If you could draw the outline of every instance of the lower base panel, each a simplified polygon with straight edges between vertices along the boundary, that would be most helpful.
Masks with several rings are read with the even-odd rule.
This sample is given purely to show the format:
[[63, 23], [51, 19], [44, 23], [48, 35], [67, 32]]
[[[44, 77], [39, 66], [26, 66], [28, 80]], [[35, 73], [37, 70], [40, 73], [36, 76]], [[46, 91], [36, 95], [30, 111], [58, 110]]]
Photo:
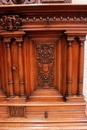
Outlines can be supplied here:
[[38, 102], [40, 103], [31, 102], [19, 103], [21, 104], [13, 103], [6, 102], [4, 103], [0, 103], [0, 130], [50, 130], [48, 129], [53, 130], [87, 130], [87, 119], [85, 111], [86, 111], [86, 106], [85, 102], [79, 103], [80, 102], [73, 103], [75, 102], [69, 103], [71, 102], [64, 102], [56, 103], [58, 102], [52, 103], [54, 102], [50, 103], [44, 102], [45, 103]]

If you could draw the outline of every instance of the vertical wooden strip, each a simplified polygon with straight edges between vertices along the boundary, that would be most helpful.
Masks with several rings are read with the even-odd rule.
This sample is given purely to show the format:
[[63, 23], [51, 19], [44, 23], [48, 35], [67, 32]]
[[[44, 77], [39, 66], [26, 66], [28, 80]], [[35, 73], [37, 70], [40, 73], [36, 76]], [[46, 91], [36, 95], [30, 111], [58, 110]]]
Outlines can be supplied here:
[[5, 66], [4, 61], [4, 45], [2, 41], [1, 46], [1, 69], [2, 81], [2, 88], [5, 93], [5, 68], [4, 64]]
[[57, 79], [56, 78], [57, 81], [57, 88], [60, 93], [61, 87], [61, 43], [60, 38], [59, 40], [56, 47], [56, 73], [57, 77], [56, 75]]
[[35, 74], [34, 79], [34, 84], [35, 82], [34, 86], [34, 89], [36, 89], [38, 85], [37, 82], [37, 57], [36, 59], [37, 53], [36, 48], [36, 44], [33, 44], [34, 50], [34, 55], [35, 53], [34, 60], [34, 66], [35, 64], [34, 71], [34, 76]]
[[6, 91], [5, 89], [7, 96], [9, 96], [9, 92], [8, 79], [8, 71], [7, 58], [7, 53], [5, 52], [7, 52], [6, 48], [7, 50], [6, 45], [7, 44], [3, 43], [4, 45], [5, 57], [5, 87]]
[[27, 37], [24, 38], [23, 49], [23, 56], [24, 66], [24, 70], [25, 84], [25, 93], [27, 97], [29, 96], [28, 91], [30, 89], [26, 88], [29, 86], [28, 83], [27, 77], [28, 79], [27, 72], [28, 71], [27, 64], [27, 56], [28, 58], [27, 51], [28, 45], [27, 41]]
[[15, 40], [13, 40], [11, 48], [12, 60], [12, 66], [13, 72], [14, 86], [14, 91], [15, 95], [19, 95], [19, 82], [18, 69], [18, 48], [17, 44]]
[[80, 96], [84, 95], [82, 94], [83, 90], [83, 71], [84, 61], [83, 63], [84, 59], [84, 41], [81, 41], [79, 47], [79, 76], [78, 74], [79, 78], [79, 79], [78, 83], [79, 81], [78, 86], [78, 95]]
[[18, 54], [19, 60], [18, 58], [19, 66], [19, 81], [20, 93], [20, 97], [25, 97], [25, 92], [24, 87], [25, 81], [24, 83], [24, 78], [23, 65], [23, 58], [22, 47], [22, 43], [20, 41], [18, 44], [19, 49], [18, 47]]
[[31, 89], [30, 78], [30, 68], [31, 70], [30, 65], [30, 39], [27, 39], [26, 49], [27, 53], [26, 52], [27, 59], [26, 63], [27, 67], [26, 74], [27, 72], [27, 91], [29, 97], [31, 93]]
[[61, 38], [61, 68], [62, 66], [61, 73], [61, 93], [64, 97], [66, 94], [66, 44], [67, 46], [66, 37], [64, 36], [62, 37]]
[[30, 83], [31, 93], [33, 93], [34, 89], [34, 69], [35, 65], [34, 64], [34, 60], [35, 54], [33, 48], [33, 44], [31, 40], [30, 41], [29, 45], [30, 43], [30, 49], [29, 47], [30, 51], [29, 50], [30, 54]]
[[9, 91], [9, 95], [10, 97], [14, 97], [13, 86], [13, 80], [12, 73], [12, 69], [11, 56], [10, 43], [7, 43], [7, 55], [8, 69], [8, 77]]
[[[72, 49], [72, 55], [73, 53], [72, 60], [72, 82], [73, 80], [72, 85], [72, 94], [75, 95], [77, 94], [78, 80], [78, 66], [79, 52], [79, 45], [77, 41], [76, 40], [73, 42]], [[76, 86], [76, 87], [75, 88], [75, 86]]]
[[56, 67], [57, 69], [57, 63], [56, 65], [57, 59], [56, 61], [57, 57], [56, 50], [57, 45], [55, 43], [53, 51], [54, 53], [53, 54], [54, 58], [54, 62], [53, 65], [54, 63], [53, 67], [54, 77], [54, 86], [57, 90], [57, 79], [56, 81], [57, 77], [56, 75], [57, 75]]
[[67, 68], [68, 66], [67, 75], [67, 96], [71, 96], [72, 94], [72, 42], [70, 40], [68, 43], [68, 64]]
[[2, 50], [2, 42], [0, 38], [0, 89], [2, 89], [2, 56], [1, 52]]

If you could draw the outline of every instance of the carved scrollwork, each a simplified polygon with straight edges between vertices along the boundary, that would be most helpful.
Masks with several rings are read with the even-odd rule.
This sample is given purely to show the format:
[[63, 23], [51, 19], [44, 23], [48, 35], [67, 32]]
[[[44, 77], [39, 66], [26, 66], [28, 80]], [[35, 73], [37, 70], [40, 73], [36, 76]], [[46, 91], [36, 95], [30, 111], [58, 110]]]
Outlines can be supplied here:
[[22, 18], [21, 18], [17, 15], [11, 15], [7, 16], [6, 15], [2, 16], [2, 18], [0, 20], [1, 23], [3, 28], [7, 31], [17, 31], [18, 30], [20, 25], [21, 25]]
[[32, 4], [36, 2], [36, 0], [1, 0], [3, 4], [7, 5], [16, 4]]
[[54, 81], [54, 73], [53, 69], [54, 61], [53, 51], [54, 45], [50, 44], [52, 45], [42, 44], [44, 45], [37, 45], [38, 53], [37, 60], [38, 64], [37, 62], [38, 66], [38, 86], [44, 88], [53, 87]]
[[9, 107], [10, 117], [24, 117], [25, 115], [25, 107], [21, 106], [11, 106]]
[[71, 3], [71, 0], [42, 0], [41, 3]]

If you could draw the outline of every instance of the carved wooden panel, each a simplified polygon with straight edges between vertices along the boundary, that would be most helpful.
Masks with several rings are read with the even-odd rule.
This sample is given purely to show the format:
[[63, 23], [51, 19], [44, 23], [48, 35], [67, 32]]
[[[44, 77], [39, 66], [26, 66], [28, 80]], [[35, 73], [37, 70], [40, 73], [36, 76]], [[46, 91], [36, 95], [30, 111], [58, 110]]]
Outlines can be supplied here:
[[37, 45], [38, 53], [37, 60], [38, 64], [37, 62], [38, 66], [38, 86], [43, 87], [50, 87], [48, 86], [53, 87], [54, 81], [54, 73], [53, 69], [54, 61], [53, 51], [54, 45], [50, 44], [52, 45], [44, 44], [42, 45]]
[[25, 115], [25, 107], [23, 106], [10, 106], [9, 109], [9, 113], [10, 117], [24, 117]]

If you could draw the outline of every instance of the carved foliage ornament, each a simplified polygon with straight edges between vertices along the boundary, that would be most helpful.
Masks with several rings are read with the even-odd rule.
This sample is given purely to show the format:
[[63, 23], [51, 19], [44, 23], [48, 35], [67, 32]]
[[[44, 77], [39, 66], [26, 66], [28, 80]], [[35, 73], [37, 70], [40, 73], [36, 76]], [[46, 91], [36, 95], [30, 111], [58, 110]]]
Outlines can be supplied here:
[[1, 0], [3, 4], [7, 5], [16, 4], [31, 4], [35, 3], [36, 0]]
[[38, 53], [37, 59], [38, 71], [38, 86], [44, 88], [46, 88], [53, 87], [54, 81], [54, 73], [53, 69], [54, 61], [53, 51], [54, 45], [50, 44], [52, 45], [42, 44], [44, 45], [37, 45]]
[[17, 31], [18, 30], [20, 25], [21, 25], [22, 18], [21, 18], [17, 15], [13, 15], [5, 16], [6, 15], [2, 16], [1, 20], [0, 18], [0, 23], [1, 23], [3, 28], [7, 31]]
[[19, 106], [11, 106], [9, 107], [10, 117], [24, 117], [25, 115], [25, 107]]

